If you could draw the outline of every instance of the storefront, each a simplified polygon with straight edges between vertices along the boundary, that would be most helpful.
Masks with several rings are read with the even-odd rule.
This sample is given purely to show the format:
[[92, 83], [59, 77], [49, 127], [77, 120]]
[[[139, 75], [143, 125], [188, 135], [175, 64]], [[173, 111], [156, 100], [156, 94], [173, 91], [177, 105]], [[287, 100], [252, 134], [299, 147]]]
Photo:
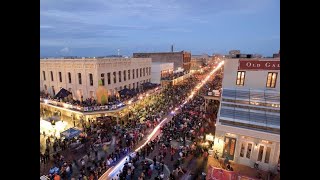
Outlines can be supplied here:
[[259, 168], [265, 170], [265, 171], [270, 170], [274, 170], [277, 166], [278, 162], [280, 158], [280, 143], [275, 141], [265, 140], [251, 137], [238, 134], [234, 134], [228, 133], [221, 131], [217, 131], [216, 136], [214, 142], [214, 151], [217, 150], [220, 157], [224, 158], [228, 157], [230, 161], [252, 167], [254, 167], [254, 163], [259, 162]]
[[59, 120], [61, 119], [53, 118], [48, 118], [44, 119], [40, 118], [40, 132], [41, 134], [45, 134], [47, 136], [53, 136], [59, 138], [60, 138], [60, 133], [65, 130], [69, 127], [70, 127], [70, 123], [69, 125], [66, 121]]

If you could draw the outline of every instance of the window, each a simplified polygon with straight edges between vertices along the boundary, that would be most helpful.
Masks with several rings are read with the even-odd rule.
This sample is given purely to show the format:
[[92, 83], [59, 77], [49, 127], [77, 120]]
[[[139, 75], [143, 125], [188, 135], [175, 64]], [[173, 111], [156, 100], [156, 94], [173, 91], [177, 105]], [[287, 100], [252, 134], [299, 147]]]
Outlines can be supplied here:
[[261, 145], [259, 149], [258, 156], [257, 162], [258, 161], [260, 161], [261, 163], [262, 159], [264, 150], [264, 146]]
[[135, 83], [133, 83], [133, 90], [135, 87]]
[[81, 73], [78, 73], [78, 78], [79, 84], [82, 84]]
[[105, 85], [104, 74], [103, 72], [101, 75], [101, 81], [103, 87]]
[[223, 152], [222, 157], [229, 157], [230, 160], [233, 160], [234, 159], [234, 155], [236, 143], [236, 139], [234, 138], [229, 137], [225, 137], [225, 141], [224, 141], [225, 143], [223, 148]]
[[140, 77], [142, 77], [142, 68], [140, 68]]
[[128, 70], [128, 80], [130, 80], [130, 70]]
[[250, 159], [252, 147], [252, 143], [248, 143], [247, 151], [246, 154], [246, 158]]
[[54, 72], [50, 71], [51, 77], [51, 81], [54, 81], [53, 77], [53, 73]]
[[267, 82], [266, 87], [273, 88], [275, 88], [276, 84], [277, 76], [278, 73], [274, 72], [269, 72], [267, 78]]
[[59, 72], [59, 81], [62, 82], [62, 74], [63, 73]]
[[71, 74], [72, 73], [68, 72], [68, 78], [70, 84], [71, 82]]
[[244, 157], [245, 145], [245, 143], [242, 143], [241, 146], [240, 153], [240, 157]]
[[124, 88], [125, 89], [128, 87], [125, 85]]
[[54, 96], [55, 94], [55, 90], [53, 85], [52, 87], [52, 92]]
[[44, 82], [46, 80], [45, 71], [43, 71], [43, 76]]
[[139, 82], [137, 82], [137, 87], [135, 88], [139, 88]]
[[135, 79], [135, 70], [133, 69], [132, 71], [133, 79]]
[[145, 76], [145, 68], [143, 68], [143, 76]]
[[90, 72], [89, 76], [90, 86], [93, 86], [93, 76]]
[[236, 85], [244, 86], [245, 75], [245, 71], [239, 71], [238, 70], [237, 75]]
[[122, 90], [122, 86], [120, 86], [120, 90]]
[[47, 92], [47, 85], [44, 85], [44, 88]]
[[151, 75], [151, 67], [149, 67], [149, 75]]
[[139, 78], [138, 69], [136, 69], [136, 78]]
[[116, 83], [116, 72], [113, 72], [113, 75], [114, 83]]
[[271, 148], [272, 147], [267, 147], [266, 151], [265, 160], [264, 162], [267, 163], [269, 163], [270, 156]]
[[107, 72], [108, 84], [111, 84], [111, 75], [112, 74], [108, 73]]
[[124, 81], [126, 81], [126, 71], [125, 69], [123, 73], [124, 75]]
[[119, 76], [119, 82], [121, 82], [121, 71], [118, 72]]
[[131, 84], [129, 84], [129, 89], [131, 89]]

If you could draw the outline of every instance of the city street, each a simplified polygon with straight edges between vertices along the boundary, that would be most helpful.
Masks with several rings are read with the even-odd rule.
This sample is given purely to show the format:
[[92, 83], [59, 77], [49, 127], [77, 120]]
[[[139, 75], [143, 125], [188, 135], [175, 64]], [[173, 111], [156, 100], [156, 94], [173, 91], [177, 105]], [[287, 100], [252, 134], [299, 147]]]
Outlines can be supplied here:
[[[224, 63], [220, 63], [216, 68], [209, 73], [205, 79], [204, 79], [192, 89], [191, 93], [183, 103], [184, 104], [178, 104], [172, 114], [179, 114], [180, 112], [180, 108], [186, 106], [188, 102], [193, 100], [193, 98], [198, 90], [207, 82], [210, 78], [223, 64]], [[107, 171], [104, 175], [99, 178], [100, 180], [107, 179], [111, 179], [116, 177], [123, 167], [123, 166], [125, 162], [125, 158], [119, 162], [119, 163]], [[157, 126], [155, 128], [149, 136], [148, 140], [141, 146], [139, 147], [142, 148], [148, 142], [153, 141], [160, 133], [160, 128], [168, 122], [170, 122], [172, 118], [171, 117], [167, 117]], [[197, 162], [201, 162], [201, 161], [193, 160], [191, 164], [196, 164], [196, 172], [190, 172], [188, 171], [187, 173], [192, 176], [195, 173], [197, 175], [199, 174], [198, 170], [199, 171], [205, 167], [199, 167], [199, 165], [204, 163], [194, 163], [195, 161]], [[170, 157], [170, 162], [164, 163], [169, 167], [170, 172], [174, 170], [174, 167], [172, 166], [171, 159], [176, 159], [175, 157], [179, 156], [179, 154], [177, 151], [173, 154], [173, 158]], [[158, 152], [157, 148], [151, 153], [155, 153], [153, 155], [157, 156]], [[165, 157], [163, 161], [166, 161]], [[147, 156], [151, 158], [153, 157], [149, 156]], [[187, 166], [189, 169], [189, 164]]]

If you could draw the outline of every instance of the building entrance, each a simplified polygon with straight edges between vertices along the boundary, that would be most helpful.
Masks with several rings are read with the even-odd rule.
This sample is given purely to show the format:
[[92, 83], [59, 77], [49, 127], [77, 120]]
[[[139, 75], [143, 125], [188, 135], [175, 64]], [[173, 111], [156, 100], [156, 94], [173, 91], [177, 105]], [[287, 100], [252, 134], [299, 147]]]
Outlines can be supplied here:
[[236, 145], [236, 139], [234, 138], [229, 137], [225, 137], [225, 143], [223, 151], [223, 158], [229, 157], [228, 158], [230, 159], [228, 160], [233, 160], [234, 158], [235, 149]]

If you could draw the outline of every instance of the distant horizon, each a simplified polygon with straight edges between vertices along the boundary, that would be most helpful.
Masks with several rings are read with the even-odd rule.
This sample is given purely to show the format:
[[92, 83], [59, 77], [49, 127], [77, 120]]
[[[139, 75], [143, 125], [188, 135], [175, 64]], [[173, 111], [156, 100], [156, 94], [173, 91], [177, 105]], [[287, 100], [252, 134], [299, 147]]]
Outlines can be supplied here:
[[106, 1], [100, 0], [48, 0], [40, 2], [40, 56], [50, 57], [63, 56], [103, 56], [117, 53], [119, 48], [122, 55], [131, 56], [135, 52], [170, 52], [172, 44], [175, 52], [184, 50], [199, 55], [205, 53], [210, 55], [215, 54], [228, 54], [229, 50], [238, 49], [245, 54], [260, 54], [264, 56], [271, 56], [279, 51], [280, 47], [280, 2], [276, 0], [230, 0], [226, 1], [214, 0], [186, 0], [182, 1], [174, 0], [110, 0]]
[[[106, 54], [104, 55], [92, 55], [88, 56], [70, 55], [64, 55], [46, 56], [40, 56], [40, 58], [46, 58], [50, 57], [54, 58], [65, 57], [107, 57], [105, 56], [110, 57], [108, 56], [113, 57], [111, 56], [117, 57], [118, 55], [116, 54]], [[118, 56], [127, 57], [132, 57], [133, 55], [133, 53], [170, 53], [171, 51], [153, 51], [151, 52], [134, 52], [129, 55], [123, 54], [118, 54], [120, 55]], [[202, 55], [207, 54], [208, 56], [212, 56], [216, 54], [223, 55], [228, 55], [229, 53], [230, 52], [224, 53], [208, 53], [192, 54], [192, 51], [191, 54], [191, 56], [198, 55]], [[254, 55], [257, 54], [262, 56], [263, 57], [272, 57], [274, 53], [275, 54], [276, 54], [280, 51], [275, 52], [270, 55], [265, 56], [261, 54], [257, 53], [244, 53], [240, 51], [240, 54], [250, 54]], [[175, 52], [182, 52], [180, 51], [172, 51]], [[185, 52], [190, 52], [190, 51], [187, 51]], [[185, 51], [186, 50], [183, 50], [181, 51]]]

